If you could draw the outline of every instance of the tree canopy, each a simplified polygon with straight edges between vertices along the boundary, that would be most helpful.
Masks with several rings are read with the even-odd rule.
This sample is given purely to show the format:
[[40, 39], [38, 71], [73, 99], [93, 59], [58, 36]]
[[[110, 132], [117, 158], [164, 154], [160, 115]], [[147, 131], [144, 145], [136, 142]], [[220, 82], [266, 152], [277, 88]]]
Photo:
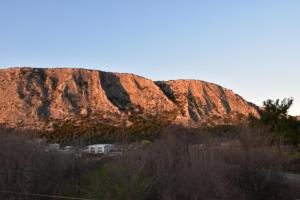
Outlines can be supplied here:
[[[293, 104], [293, 98], [286, 98], [282, 100], [279, 99], [273, 100], [270, 99], [263, 102], [263, 107], [260, 111], [260, 118], [255, 119], [255, 125], [263, 126], [267, 132], [273, 133], [276, 138], [282, 139], [286, 142], [296, 145], [300, 142], [300, 122], [294, 117], [289, 115], [288, 112]], [[253, 117], [252, 120], [253, 123]]]

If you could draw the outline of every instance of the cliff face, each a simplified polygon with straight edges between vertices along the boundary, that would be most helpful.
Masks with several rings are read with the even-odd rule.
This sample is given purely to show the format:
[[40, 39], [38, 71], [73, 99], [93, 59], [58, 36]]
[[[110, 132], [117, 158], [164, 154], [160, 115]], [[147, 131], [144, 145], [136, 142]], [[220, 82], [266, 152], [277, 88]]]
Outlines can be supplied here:
[[229, 122], [236, 121], [243, 116], [247, 116], [251, 114], [257, 115], [257, 107], [254, 105], [246, 101], [241, 97], [237, 95], [232, 91], [215, 84], [197, 80], [177, 80], [173, 81], [157, 82], [157, 83], [168, 97], [176, 104], [182, 115], [182, 117], [185, 121], [189, 121], [197, 123], [206, 122], [213, 120], [221, 123], [225, 119]]
[[191, 80], [186, 80], [155, 82], [145, 78], [130, 74], [112, 73], [92, 70], [80, 69], [49, 69], [27, 68], [0, 69], [0, 124], [13, 127], [24, 127], [40, 129], [51, 125], [51, 121], [56, 120], [77, 119], [75, 118], [85, 117], [95, 120], [101, 120], [108, 118], [115, 120], [115, 116], [118, 116], [118, 122], [128, 120], [128, 116], [137, 113], [147, 116], [153, 116], [162, 115], [167, 116], [176, 116], [172, 118], [175, 123], [192, 124], [197, 125], [212, 119], [219, 121], [225, 119], [230, 122], [236, 116], [247, 115], [251, 113], [257, 114], [255, 106], [249, 103], [231, 91], [214, 84], [201, 81]]

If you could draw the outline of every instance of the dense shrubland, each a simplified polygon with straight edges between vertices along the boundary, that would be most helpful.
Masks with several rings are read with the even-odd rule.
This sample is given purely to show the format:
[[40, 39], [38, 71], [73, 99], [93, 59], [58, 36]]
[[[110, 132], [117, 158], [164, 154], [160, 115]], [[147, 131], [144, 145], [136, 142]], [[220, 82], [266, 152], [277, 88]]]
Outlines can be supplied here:
[[170, 125], [170, 121], [162, 117], [148, 117], [147, 119], [140, 116], [134, 116], [136, 117], [130, 120], [134, 122], [131, 126], [126, 127], [122, 126], [115, 126], [110, 123], [97, 122], [89, 120], [83, 120], [79, 123], [71, 120], [63, 122], [54, 127], [53, 131], [38, 132], [38, 137], [43, 137], [52, 142], [58, 142], [64, 144], [75, 144], [82, 143], [80, 144], [100, 143], [129, 142], [139, 141], [144, 139], [151, 140], [157, 139], [162, 129]]
[[[163, 132], [161, 138], [156, 140], [152, 143], [145, 141], [139, 151], [125, 151], [122, 157], [101, 162], [97, 164], [77, 159], [71, 155], [66, 155], [55, 152], [44, 152], [45, 145], [29, 138], [13, 134], [1, 133], [0, 146], [0, 182], [1, 191], [7, 191], [17, 193], [32, 193], [81, 197], [96, 199], [165, 199], [250, 199], [290, 199], [299, 196], [299, 187], [295, 184], [289, 184], [282, 174], [288, 162], [289, 152], [278, 145], [274, 145], [269, 135], [250, 128], [244, 128], [237, 130], [233, 133], [229, 131], [223, 134], [217, 134], [211, 137], [208, 132], [199, 133], [199, 131], [177, 127], [170, 127]], [[18, 195], [2, 193], [3, 199], [21, 199]]]
[[128, 152], [121, 158], [100, 166], [90, 174], [88, 186], [91, 197], [98, 199], [195, 199], [250, 199], [248, 200], [257, 199], [289, 199], [298, 195], [296, 185], [289, 185], [281, 173], [286, 163], [287, 154], [271, 144], [268, 137], [251, 132], [251, 130], [240, 130], [240, 135], [233, 140], [225, 137], [218, 137], [212, 138], [206, 135], [200, 135], [190, 130], [174, 128], [164, 133], [161, 139], [154, 142], [150, 147], [138, 152]]
[[13, 131], [3, 130], [0, 130], [0, 199], [41, 199], [31, 196], [17, 195], [20, 194], [32, 194], [61, 195], [76, 194], [80, 186], [81, 176], [93, 166], [90, 162], [85, 162], [74, 157], [74, 155], [64, 154], [54, 151], [46, 151], [46, 144], [36, 139], [26, 136], [22, 133]]
[[[120, 199], [125, 200], [144, 199], [148, 200], [162, 199], [166, 200], [177, 199], [242, 199], [246, 200], [289, 199], [299, 197], [299, 188], [297, 184], [290, 184], [282, 173], [285, 169], [288, 160], [289, 152], [272, 143], [268, 134], [248, 128], [239, 129], [228, 137], [224, 134], [211, 136], [207, 132], [200, 135], [198, 131], [177, 127], [171, 127], [163, 132], [160, 139], [155, 140], [152, 144], [144, 141], [147, 145], [137, 151], [128, 151], [121, 157], [96, 164], [77, 159], [71, 155], [66, 155], [55, 152], [45, 152], [42, 143], [37, 143], [27, 137], [22, 137], [14, 135], [1, 134], [0, 161], [1, 191], [6, 191], [18, 193], [32, 193], [56, 195], [91, 198], [92, 199]], [[2, 193], [2, 199], [21, 199], [18, 195]]]

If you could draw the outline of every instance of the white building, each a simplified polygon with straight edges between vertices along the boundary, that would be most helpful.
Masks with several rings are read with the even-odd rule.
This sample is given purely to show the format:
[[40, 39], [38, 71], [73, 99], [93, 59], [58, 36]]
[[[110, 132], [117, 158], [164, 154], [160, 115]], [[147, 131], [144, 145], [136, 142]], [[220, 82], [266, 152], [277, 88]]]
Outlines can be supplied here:
[[75, 153], [75, 150], [73, 146], [65, 146], [62, 150], [63, 153], [69, 153], [67, 154]]
[[110, 152], [111, 148], [111, 144], [96, 144], [92, 145], [89, 145], [87, 148], [87, 152], [93, 154], [101, 154], [108, 155]]

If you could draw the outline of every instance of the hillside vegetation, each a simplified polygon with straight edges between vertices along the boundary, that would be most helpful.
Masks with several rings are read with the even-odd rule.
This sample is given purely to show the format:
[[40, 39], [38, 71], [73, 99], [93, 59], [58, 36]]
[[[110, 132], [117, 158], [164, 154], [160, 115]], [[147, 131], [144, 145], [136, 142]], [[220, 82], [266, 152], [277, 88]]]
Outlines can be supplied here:
[[143, 199], [150, 200], [212, 199], [279, 200], [291, 199], [299, 197], [300, 193], [298, 182], [292, 182], [284, 176], [283, 172], [289, 169], [291, 155], [295, 150], [290, 151], [277, 145], [268, 134], [252, 129], [241, 129], [232, 134], [228, 132], [221, 135], [212, 135], [185, 128], [173, 127], [164, 131], [163, 136], [151, 143], [143, 141], [143, 149], [125, 151], [122, 156], [113, 159], [98, 161], [91, 161], [81, 158], [77, 158], [71, 155], [44, 151], [45, 146], [36, 142], [32, 139], [11, 133], [6, 134], [2, 131], [0, 137], [0, 160], [1, 164], [0, 169], [1, 181], [0, 186], [2, 199], [34, 199], [30, 196], [23, 196], [18, 193], [29, 194], [58, 195], [63, 196], [88, 198], [92, 199], [129, 200], [139, 200]]

